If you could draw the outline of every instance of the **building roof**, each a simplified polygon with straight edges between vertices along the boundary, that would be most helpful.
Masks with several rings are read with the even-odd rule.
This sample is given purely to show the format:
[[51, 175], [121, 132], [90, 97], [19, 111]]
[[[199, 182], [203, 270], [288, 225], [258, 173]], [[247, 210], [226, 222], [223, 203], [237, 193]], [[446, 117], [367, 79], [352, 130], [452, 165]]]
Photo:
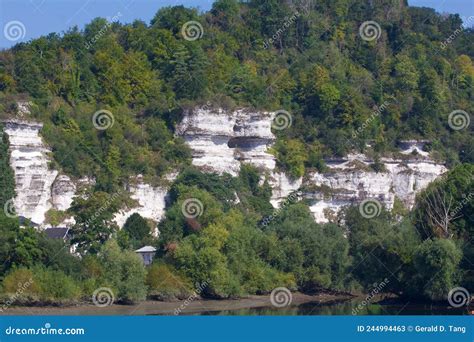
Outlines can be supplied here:
[[56, 239], [63, 239], [67, 236], [69, 229], [70, 228], [64, 227], [55, 227], [53, 228], [48, 228], [44, 230], [45, 235], [49, 238]]
[[151, 246], [145, 246], [141, 248], [135, 251], [135, 252], [140, 253], [152, 252], [156, 252], [156, 248], [155, 248]]
[[30, 219], [23, 216], [19, 216], [19, 222], [21, 226], [39, 227], [39, 224], [36, 223], [30, 220]]

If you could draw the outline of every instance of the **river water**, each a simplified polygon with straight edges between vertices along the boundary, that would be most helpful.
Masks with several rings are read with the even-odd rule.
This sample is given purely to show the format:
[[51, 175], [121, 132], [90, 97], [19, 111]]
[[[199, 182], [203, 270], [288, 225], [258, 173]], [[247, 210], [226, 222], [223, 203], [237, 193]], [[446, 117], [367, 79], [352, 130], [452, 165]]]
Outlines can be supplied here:
[[469, 311], [466, 307], [457, 309], [448, 306], [424, 304], [405, 303], [385, 305], [386, 304], [373, 304], [363, 305], [363, 299], [356, 299], [339, 303], [325, 305], [317, 302], [313, 303], [305, 303], [298, 306], [292, 306], [284, 308], [265, 307], [246, 309], [207, 312], [197, 313], [199, 315], [355, 315], [353, 314], [362, 315], [467, 315]]

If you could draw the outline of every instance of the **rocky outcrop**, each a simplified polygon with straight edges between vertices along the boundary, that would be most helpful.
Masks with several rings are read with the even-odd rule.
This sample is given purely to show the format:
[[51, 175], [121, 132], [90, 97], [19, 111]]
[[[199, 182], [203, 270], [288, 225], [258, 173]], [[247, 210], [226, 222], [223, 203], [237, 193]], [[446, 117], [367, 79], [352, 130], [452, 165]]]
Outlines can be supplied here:
[[52, 190], [51, 199], [53, 207], [58, 210], [64, 211], [68, 209], [71, 205], [74, 197], [76, 193], [76, 185], [68, 176], [64, 175], [58, 175], [54, 182], [53, 181]]
[[50, 161], [49, 154], [49, 149], [44, 145], [38, 131], [43, 127], [41, 123], [12, 120], [4, 123], [4, 131], [8, 135], [10, 144], [10, 163], [15, 175], [15, 185], [16, 196], [14, 200], [15, 209], [18, 214], [27, 218], [38, 224], [44, 222], [46, 212], [52, 208], [51, 195], [51, 188], [58, 174], [57, 171], [49, 169], [48, 165]]
[[329, 171], [324, 173], [308, 172], [304, 178], [293, 180], [275, 169], [276, 164], [274, 156], [267, 151], [276, 139], [271, 130], [273, 114], [243, 110], [231, 112], [218, 109], [202, 108], [186, 112], [182, 122], [178, 127], [177, 133], [182, 135], [193, 151], [193, 164], [205, 171], [222, 173], [227, 172], [236, 176], [242, 163], [249, 163], [258, 167], [262, 172], [262, 178], [266, 177], [273, 189], [271, 202], [274, 207], [278, 207], [282, 200], [294, 191], [298, 190], [302, 197], [309, 201], [311, 210], [317, 222], [327, 222], [336, 217], [343, 207], [357, 203], [369, 198], [376, 199], [388, 209], [392, 209], [397, 197], [408, 209], [413, 206], [416, 194], [447, 170], [444, 166], [431, 160], [423, 148], [424, 141], [404, 141], [400, 143], [401, 157], [393, 159], [387, 158], [381, 160], [383, 172], [376, 172], [371, 169], [372, 161], [364, 155], [353, 155], [337, 160], [327, 160]]
[[[58, 171], [49, 169], [51, 159], [49, 155], [50, 151], [43, 142], [40, 133], [43, 124], [30, 121], [9, 120], [4, 123], [4, 132], [9, 135], [10, 165], [14, 171], [16, 196], [14, 200], [15, 210], [18, 215], [25, 217], [42, 227], [48, 227], [45, 217], [48, 210], [53, 209], [64, 211], [70, 207], [74, 198], [80, 188], [89, 186], [94, 183], [94, 179], [82, 178], [74, 181], [66, 175], [61, 175]], [[121, 228], [128, 217], [136, 212], [142, 216], [158, 222], [163, 216], [165, 205], [166, 187], [153, 187], [143, 182], [142, 177], [137, 177], [127, 189], [131, 194], [131, 198], [137, 201], [137, 207], [125, 209], [116, 214], [115, 220]], [[67, 218], [61, 225], [74, 225], [74, 218]], [[174, 174], [169, 176], [169, 180], [177, 176]]]
[[[300, 198], [306, 199], [317, 222], [326, 222], [335, 218], [342, 208], [369, 198], [376, 199], [388, 209], [392, 209], [397, 197], [408, 209], [413, 206], [416, 194], [447, 170], [444, 166], [431, 160], [423, 148], [424, 141], [402, 141], [399, 157], [381, 159], [383, 171], [375, 172], [370, 167], [373, 162], [364, 155], [350, 155], [345, 158], [327, 161], [329, 171], [322, 173], [309, 171], [302, 179], [292, 179], [276, 169], [275, 157], [269, 151], [276, 138], [272, 132], [273, 113], [246, 110], [226, 111], [219, 109], [199, 108], [186, 113], [177, 128], [177, 134], [182, 136], [193, 151], [193, 164], [205, 171], [237, 175], [242, 164], [246, 163], [256, 166], [262, 173], [262, 180], [266, 178], [273, 189], [271, 203], [275, 208], [291, 193], [298, 190]], [[45, 223], [45, 212], [52, 208], [65, 211], [69, 208], [79, 186], [91, 184], [92, 180], [71, 180], [67, 175], [58, 175], [58, 171], [49, 169], [50, 159], [49, 150], [40, 137], [41, 124], [28, 121], [9, 120], [5, 124], [5, 131], [10, 139], [11, 165], [15, 173], [16, 190], [15, 207], [17, 213], [39, 224]], [[167, 191], [167, 186], [150, 186], [139, 176], [132, 180], [126, 190], [137, 203], [134, 208], [125, 208], [115, 215], [115, 221], [122, 227], [127, 218], [135, 212], [158, 223], [164, 216]], [[175, 174], [169, 177], [169, 182], [176, 178]]]
[[268, 176], [269, 182], [273, 189], [272, 204], [276, 206], [293, 191], [298, 189], [301, 184], [301, 180], [291, 180], [283, 173], [275, 172], [276, 163], [275, 158], [268, 150], [274, 143], [276, 138], [272, 132], [272, 125], [273, 113], [261, 112], [241, 109], [234, 111], [226, 111], [221, 109], [198, 108], [186, 112], [182, 121], [177, 128], [177, 134], [181, 135], [192, 149], [193, 157], [193, 164], [204, 171], [223, 173], [228, 173], [234, 176], [238, 174], [242, 164], [247, 163], [256, 167]]
[[[356, 204], [366, 199], [374, 199], [389, 210], [393, 208], [396, 197], [408, 210], [413, 207], [416, 194], [447, 170], [443, 165], [434, 162], [426, 158], [417, 158], [399, 160], [387, 158], [381, 160], [384, 171], [374, 172], [369, 166], [374, 162], [363, 155], [352, 155], [344, 160], [328, 163], [330, 170], [324, 173], [313, 172], [308, 174], [303, 182], [302, 189], [304, 193], [304, 197], [310, 201], [310, 208], [317, 222], [327, 222], [332, 218], [336, 218], [338, 212], [345, 206]], [[414, 149], [410, 145], [409, 150]]]
[[[167, 185], [154, 187], [144, 182], [142, 176], [138, 175], [126, 189], [130, 194], [131, 199], [135, 200], [137, 205], [132, 208], [121, 209], [115, 216], [114, 221], [122, 228], [126, 221], [132, 214], [137, 213], [143, 217], [158, 222], [164, 217], [168, 190]], [[168, 181], [172, 181], [176, 176], [176, 174], [170, 174], [167, 178]], [[156, 230], [154, 234], [158, 234]]]
[[181, 135], [192, 148], [193, 154], [193, 164], [201, 169], [221, 173], [226, 172], [234, 176], [238, 174], [241, 163], [249, 163], [261, 169], [273, 170], [275, 166], [275, 158], [267, 152], [269, 146], [273, 144], [275, 137], [271, 131], [271, 117], [269, 113], [254, 112], [247, 110], [239, 110], [228, 112], [221, 109], [205, 109], [199, 108], [192, 111], [186, 112], [184, 118], [177, 128], [177, 134]]

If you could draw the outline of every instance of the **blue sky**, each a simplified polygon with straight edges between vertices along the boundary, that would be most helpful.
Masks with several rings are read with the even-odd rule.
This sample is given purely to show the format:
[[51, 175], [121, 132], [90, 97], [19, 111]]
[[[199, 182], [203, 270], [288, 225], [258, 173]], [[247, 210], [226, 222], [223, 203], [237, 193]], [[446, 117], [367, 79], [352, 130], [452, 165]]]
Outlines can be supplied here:
[[[77, 0], [0, 0], [0, 48], [10, 47], [18, 42], [25, 41], [53, 32], [62, 32], [75, 25], [82, 27], [96, 17], [112, 18], [119, 15], [119, 22], [129, 23], [135, 19], [139, 19], [149, 22], [159, 7], [183, 4], [190, 7], [196, 7], [202, 10], [208, 10], [211, 6], [213, 0]], [[474, 0], [409, 0], [410, 5], [432, 7], [441, 12], [458, 13], [463, 17], [474, 16]], [[21, 24], [16, 23], [10, 24], [10, 37], [19, 39], [13, 41], [6, 38], [5, 29], [7, 24], [13, 21], [20, 22]], [[21, 36], [15, 36], [14, 28], [20, 28]]]

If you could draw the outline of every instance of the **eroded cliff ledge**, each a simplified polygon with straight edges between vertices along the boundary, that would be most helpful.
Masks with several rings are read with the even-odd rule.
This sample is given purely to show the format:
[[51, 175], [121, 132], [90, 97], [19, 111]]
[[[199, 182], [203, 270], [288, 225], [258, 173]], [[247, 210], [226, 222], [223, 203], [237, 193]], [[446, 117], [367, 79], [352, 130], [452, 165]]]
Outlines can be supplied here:
[[[14, 171], [16, 196], [14, 200], [15, 211], [20, 216], [30, 219], [34, 223], [44, 227], [49, 225], [46, 219], [46, 213], [51, 209], [65, 211], [70, 207], [78, 188], [92, 186], [95, 180], [86, 178], [72, 180], [67, 175], [61, 174], [56, 170], [48, 168], [51, 162], [50, 150], [44, 142], [40, 134], [43, 124], [27, 120], [6, 120], [4, 124], [4, 132], [9, 136], [10, 165]], [[144, 217], [158, 222], [164, 214], [165, 200], [167, 189], [163, 187], [154, 187], [143, 182], [141, 176], [136, 176], [124, 191], [128, 191], [132, 199], [136, 200], [137, 205], [133, 208], [125, 208], [116, 214], [115, 220], [120, 227], [125, 223], [126, 219], [134, 213], [138, 213]], [[68, 218], [60, 225], [70, 225], [74, 223], [73, 218]]]
[[376, 173], [369, 166], [374, 162], [364, 155], [350, 155], [345, 158], [326, 161], [329, 169], [326, 173], [309, 172], [302, 178], [293, 180], [277, 170], [275, 158], [268, 151], [276, 139], [271, 129], [273, 116], [269, 113], [246, 110], [227, 112], [221, 109], [198, 109], [187, 111], [176, 133], [181, 134], [193, 151], [193, 164], [205, 171], [211, 171], [220, 173], [227, 172], [233, 175], [237, 174], [242, 163], [249, 163], [262, 170], [262, 177], [268, 177], [273, 189], [272, 203], [276, 208], [282, 200], [295, 190], [300, 190], [300, 195], [310, 201], [310, 208], [317, 222], [326, 222], [337, 214], [344, 206], [356, 204], [368, 198], [378, 199], [387, 209], [392, 209], [396, 198], [409, 210], [413, 205], [416, 194], [447, 170], [443, 165], [433, 161], [423, 149], [424, 142], [416, 141], [407, 141], [401, 144], [400, 158], [381, 158], [384, 171]]
[[[301, 179], [291, 179], [277, 169], [275, 157], [268, 151], [277, 138], [272, 132], [272, 113], [247, 110], [226, 111], [222, 109], [197, 108], [186, 112], [175, 133], [182, 136], [193, 151], [193, 164], [206, 172], [228, 173], [236, 176], [242, 164], [249, 163], [257, 167], [272, 186], [272, 204], [275, 208], [292, 192], [298, 190], [301, 197], [309, 200], [310, 208], [317, 222], [326, 222], [335, 216], [344, 206], [356, 204], [368, 198], [375, 198], [391, 210], [397, 197], [408, 210], [413, 206], [416, 194], [447, 170], [443, 165], [435, 162], [422, 150], [424, 142], [410, 141], [404, 143], [399, 158], [381, 158], [384, 171], [376, 173], [369, 166], [374, 162], [364, 155], [352, 155], [336, 160], [327, 160], [328, 171], [323, 173], [309, 171]], [[69, 208], [80, 184], [89, 180], [73, 180], [49, 168], [50, 161], [49, 150], [39, 134], [43, 124], [30, 121], [13, 120], [5, 122], [5, 133], [9, 134], [11, 155], [10, 162], [15, 174], [16, 195], [14, 202], [17, 213], [39, 224], [45, 224], [45, 213], [52, 208], [65, 211]], [[116, 221], [121, 227], [130, 215], [136, 212], [145, 217], [158, 222], [164, 217], [167, 187], [154, 187], [144, 182], [138, 175], [124, 191], [128, 191], [137, 204], [135, 208], [124, 209], [116, 214]], [[171, 175], [170, 182], [177, 175]]]

